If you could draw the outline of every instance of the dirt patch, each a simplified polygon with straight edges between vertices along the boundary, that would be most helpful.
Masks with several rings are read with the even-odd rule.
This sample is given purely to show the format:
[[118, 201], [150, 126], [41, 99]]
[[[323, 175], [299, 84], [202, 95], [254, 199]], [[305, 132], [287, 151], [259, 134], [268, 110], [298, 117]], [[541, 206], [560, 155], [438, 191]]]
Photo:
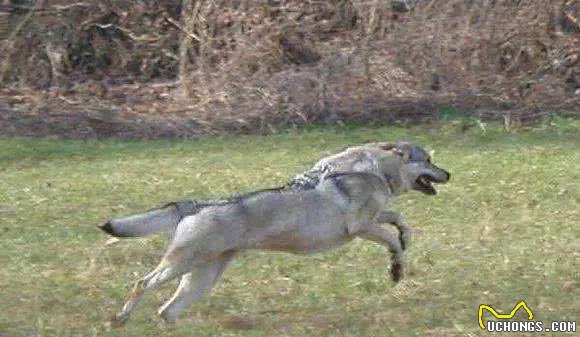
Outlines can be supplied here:
[[529, 125], [544, 121], [555, 115], [580, 116], [580, 99], [564, 102], [553, 102], [540, 108], [519, 107], [517, 102], [509, 102], [479, 95], [458, 96], [404, 97], [392, 97], [368, 96], [357, 99], [341, 98], [316, 113], [298, 113], [286, 111], [274, 111], [266, 114], [262, 111], [240, 110], [235, 115], [216, 106], [214, 112], [200, 111], [191, 106], [174, 102], [151, 102], [147, 100], [130, 103], [120, 104], [112, 100], [78, 97], [53, 96], [46, 93], [40, 100], [34, 95], [23, 93], [16, 94], [0, 96], [0, 135], [7, 136], [48, 137], [71, 139], [103, 139], [107, 138], [130, 139], [189, 138], [207, 135], [232, 134], [267, 134], [290, 128], [299, 128], [310, 125], [343, 125], [349, 123], [372, 125], [402, 125], [419, 123], [440, 119], [442, 111], [453, 110], [461, 111], [461, 116], [469, 116], [482, 120], [497, 120], [510, 123], [515, 127]]

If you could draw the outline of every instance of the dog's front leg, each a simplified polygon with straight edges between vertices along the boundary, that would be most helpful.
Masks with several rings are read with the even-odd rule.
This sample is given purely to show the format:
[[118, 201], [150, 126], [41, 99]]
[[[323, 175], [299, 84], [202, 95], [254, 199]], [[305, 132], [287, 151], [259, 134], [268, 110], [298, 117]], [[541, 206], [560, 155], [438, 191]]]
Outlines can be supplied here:
[[406, 250], [409, 246], [411, 239], [411, 228], [407, 223], [404, 217], [399, 213], [393, 211], [385, 210], [387, 211], [382, 211], [377, 219], [378, 223], [389, 223], [395, 226], [399, 231], [399, 239], [403, 250]]
[[391, 268], [392, 279], [397, 282], [403, 277], [403, 251], [400, 242], [395, 238], [384, 228], [376, 224], [364, 226], [357, 235], [362, 238], [378, 243], [389, 249], [393, 260]]

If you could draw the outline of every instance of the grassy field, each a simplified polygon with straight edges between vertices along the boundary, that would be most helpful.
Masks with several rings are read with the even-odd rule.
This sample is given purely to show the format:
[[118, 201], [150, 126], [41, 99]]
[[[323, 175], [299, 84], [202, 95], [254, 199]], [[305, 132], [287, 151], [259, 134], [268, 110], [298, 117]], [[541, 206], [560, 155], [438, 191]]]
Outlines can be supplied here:
[[[353, 128], [314, 130], [263, 137], [252, 136], [145, 142], [92, 141], [88, 142], [21, 139], [0, 139], [0, 336], [323, 336], [489, 336], [477, 326], [478, 304], [491, 304], [499, 311], [510, 311], [519, 300], [525, 300], [539, 321], [580, 320], [580, 122], [560, 120], [550, 125], [511, 134], [493, 126], [460, 132], [458, 127], [429, 125], [413, 128]], [[453, 173], [450, 184], [439, 187], [439, 196], [431, 197], [415, 193], [402, 196], [391, 207], [404, 213], [416, 234], [407, 257], [409, 268], [405, 279], [395, 287], [389, 277], [389, 257], [379, 245], [358, 240], [339, 249], [309, 257], [249, 251], [236, 259], [210, 297], [194, 305], [175, 326], [167, 326], [156, 315], [156, 308], [172, 293], [174, 284], [148, 296], [126, 327], [111, 330], [105, 322], [120, 308], [133, 281], [157, 264], [166, 242], [164, 236], [126, 240], [106, 246], [107, 237], [94, 226], [111, 217], [131, 214], [177, 199], [194, 196], [208, 198], [277, 185], [305, 169], [322, 156], [365, 141], [408, 139], [435, 150], [435, 162]]]

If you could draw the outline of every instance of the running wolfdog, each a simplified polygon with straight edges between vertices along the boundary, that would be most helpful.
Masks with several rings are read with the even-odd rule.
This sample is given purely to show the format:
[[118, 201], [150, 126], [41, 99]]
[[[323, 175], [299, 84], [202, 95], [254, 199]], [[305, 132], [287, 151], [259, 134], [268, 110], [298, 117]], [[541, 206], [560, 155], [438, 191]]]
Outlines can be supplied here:
[[[351, 147], [341, 152], [322, 159], [309, 170], [295, 177], [284, 186], [274, 189], [282, 191], [303, 191], [315, 188], [325, 175], [338, 172], [356, 172], [365, 171], [377, 173], [381, 170], [377, 165], [382, 156], [389, 155], [397, 149], [408, 149], [412, 161], [422, 161], [429, 157], [427, 153], [419, 147], [404, 142], [394, 143], [369, 143], [359, 146]], [[166, 232], [173, 233], [178, 223], [184, 218], [195, 214], [207, 207], [229, 204], [237, 201], [237, 196], [225, 199], [200, 201], [196, 200], [183, 200], [170, 203], [160, 208], [139, 214], [113, 219], [99, 227], [104, 231], [113, 236], [120, 237], [141, 237], [160, 232]], [[400, 169], [393, 166], [394, 171]], [[393, 192], [398, 195], [398, 190]]]
[[[145, 292], [156, 289], [164, 283], [181, 276], [180, 285], [171, 299], [160, 308], [159, 313], [165, 320], [173, 322], [189, 306], [209, 292], [233, 257], [242, 251], [255, 249], [281, 251], [299, 254], [317, 253], [344, 244], [358, 237], [384, 245], [392, 255], [391, 273], [394, 281], [399, 281], [403, 273], [403, 251], [408, 239], [409, 228], [399, 215], [386, 209], [387, 203], [392, 197], [411, 190], [417, 190], [427, 194], [436, 194], [432, 183], [446, 183], [449, 179], [449, 173], [431, 163], [429, 155], [422, 149], [409, 143], [399, 143], [394, 145], [382, 145], [382, 154], [374, 157], [373, 164], [358, 172], [336, 172], [323, 175], [313, 189], [297, 191], [280, 188], [255, 192], [235, 199], [225, 204], [205, 207], [195, 215], [184, 218], [177, 226], [165, 255], [157, 267], [138, 281], [121, 311], [111, 321], [116, 327], [126, 322]], [[381, 223], [394, 223], [401, 232], [399, 240], [382, 227]], [[191, 275], [198, 276], [195, 284]]]

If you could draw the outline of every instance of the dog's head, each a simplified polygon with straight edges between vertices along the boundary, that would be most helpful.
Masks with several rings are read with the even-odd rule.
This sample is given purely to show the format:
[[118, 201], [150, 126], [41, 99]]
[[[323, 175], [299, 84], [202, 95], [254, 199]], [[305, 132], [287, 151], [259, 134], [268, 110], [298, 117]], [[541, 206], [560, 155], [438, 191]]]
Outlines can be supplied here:
[[[397, 194], [412, 190], [416, 190], [428, 195], [435, 195], [437, 192], [432, 183], [446, 183], [450, 178], [449, 172], [437, 166], [431, 162], [431, 156], [422, 148], [416, 145], [406, 142], [399, 142], [394, 144], [384, 143], [378, 146], [384, 151], [388, 151], [397, 155], [396, 164], [400, 170], [393, 170], [392, 156], [385, 156], [383, 161], [384, 173], [386, 176], [391, 175], [391, 179], [395, 179]], [[398, 171], [395, 177], [393, 175], [394, 171]]]

